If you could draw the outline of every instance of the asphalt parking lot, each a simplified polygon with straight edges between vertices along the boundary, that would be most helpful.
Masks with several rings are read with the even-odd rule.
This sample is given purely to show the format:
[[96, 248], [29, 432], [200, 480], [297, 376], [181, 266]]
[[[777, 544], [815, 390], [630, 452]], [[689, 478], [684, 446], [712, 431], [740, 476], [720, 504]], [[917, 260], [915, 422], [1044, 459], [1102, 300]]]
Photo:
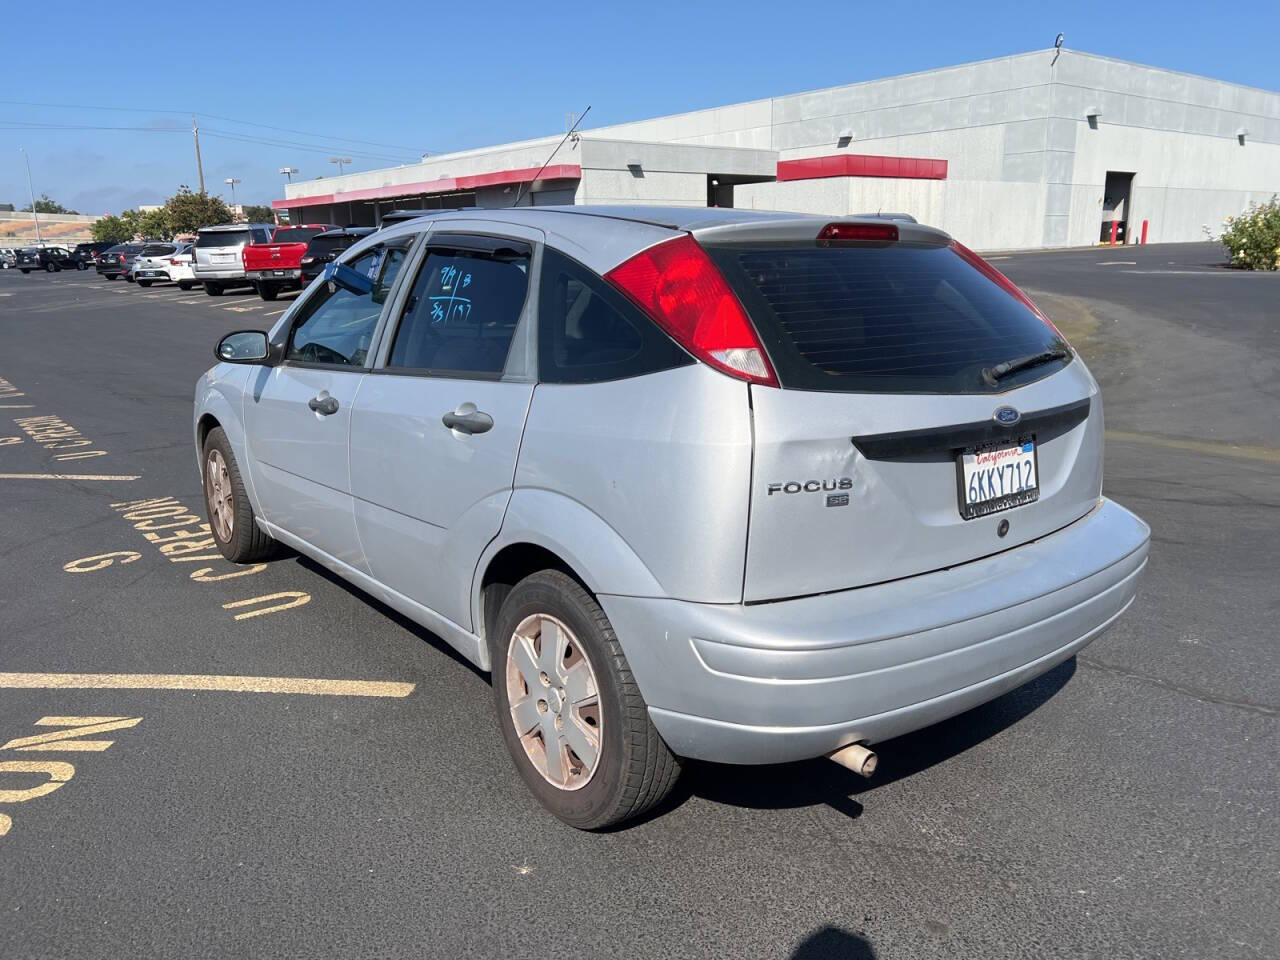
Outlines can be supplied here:
[[[1280, 648], [1276, 643], [1280, 603], [1280, 276], [1223, 271], [1216, 246], [1192, 244], [995, 256], [994, 263], [1032, 294], [1086, 358], [1103, 388], [1108, 428], [1106, 492], [1152, 524], [1152, 558], [1137, 602], [1107, 635], [1039, 680], [949, 722], [879, 746], [880, 771], [867, 782], [824, 760], [781, 767], [690, 766], [673, 799], [646, 821], [608, 834], [582, 834], [558, 823], [523, 790], [497, 733], [488, 682], [435, 638], [296, 555], [235, 569], [198, 535], [204, 511], [190, 428], [193, 383], [226, 331], [268, 327], [289, 303], [103, 281], [91, 273], [0, 274], [0, 953], [7, 957], [695, 957], [1275, 957], [1280, 941]], [[167, 678], [131, 688], [142, 674]]]

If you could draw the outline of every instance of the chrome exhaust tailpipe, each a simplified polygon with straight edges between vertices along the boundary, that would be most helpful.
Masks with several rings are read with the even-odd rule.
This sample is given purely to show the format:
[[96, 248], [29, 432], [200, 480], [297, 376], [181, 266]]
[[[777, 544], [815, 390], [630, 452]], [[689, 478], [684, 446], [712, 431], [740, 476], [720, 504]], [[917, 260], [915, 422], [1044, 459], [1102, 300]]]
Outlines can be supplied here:
[[826, 755], [829, 759], [852, 771], [864, 777], [869, 777], [873, 775], [877, 766], [877, 754], [862, 744], [852, 744]]

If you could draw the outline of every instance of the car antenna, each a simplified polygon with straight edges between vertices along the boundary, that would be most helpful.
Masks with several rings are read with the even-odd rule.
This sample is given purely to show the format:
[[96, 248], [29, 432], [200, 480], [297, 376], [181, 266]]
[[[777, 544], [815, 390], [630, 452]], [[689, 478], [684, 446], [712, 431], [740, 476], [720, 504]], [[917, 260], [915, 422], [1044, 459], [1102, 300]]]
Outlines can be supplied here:
[[[579, 115], [567, 132], [529, 182], [530, 184], [534, 183], [549, 164], [565, 141], [569, 139], [590, 110], [592, 105], [588, 105], [581, 115]], [[518, 206], [523, 192], [524, 184], [522, 183], [517, 191], [513, 206]]]

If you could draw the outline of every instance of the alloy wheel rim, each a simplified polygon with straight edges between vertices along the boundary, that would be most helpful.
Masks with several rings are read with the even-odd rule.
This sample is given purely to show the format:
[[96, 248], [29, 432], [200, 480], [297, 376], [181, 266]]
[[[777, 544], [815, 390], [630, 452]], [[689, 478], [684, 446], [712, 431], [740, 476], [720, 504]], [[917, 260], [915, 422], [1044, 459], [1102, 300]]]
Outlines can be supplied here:
[[515, 629], [508, 645], [505, 674], [510, 716], [518, 739], [534, 769], [551, 785], [566, 792], [585, 788], [599, 766], [603, 731], [598, 686], [594, 670], [580, 642], [569, 628], [554, 616], [538, 613], [525, 618]]
[[225, 460], [219, 450], [210, 450], [206, 467], [206, 494], [212, 527], [219, 540], [225, 543], [230, 541], [234, 524], [233, 493]]

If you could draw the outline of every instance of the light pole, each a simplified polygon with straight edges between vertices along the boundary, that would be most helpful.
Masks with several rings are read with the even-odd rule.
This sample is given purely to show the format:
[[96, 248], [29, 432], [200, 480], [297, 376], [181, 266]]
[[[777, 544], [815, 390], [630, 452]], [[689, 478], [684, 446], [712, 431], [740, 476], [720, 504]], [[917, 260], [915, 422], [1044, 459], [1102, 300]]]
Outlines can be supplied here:
[[286, 166], [279, 168], [279, 173], [286, 176], [289, 183], [291, 183], [291, 175], [300, 171], [296, 168]]
[[31, 208], [37, 236], [37, 243], [43, 244], [39, 226], [38, 215], [31, 176], [29, 156], [23, 147], [19, 146], [19, 150], [23, 154], [26, 165], [29, 193], [31, 200]]
[[224, 183], [228, 184], [231, 188], [233, 214], [236, 206], [235, 193], [235, 185], [243, 181], [239, 178], [225, 178]]
[[349, 164], [353, 162], [351, 157], [335, 157], [329, 157], [329, 162], [337, 164], [339, 168], [339, 175], [343, 175], [344, 164]]

